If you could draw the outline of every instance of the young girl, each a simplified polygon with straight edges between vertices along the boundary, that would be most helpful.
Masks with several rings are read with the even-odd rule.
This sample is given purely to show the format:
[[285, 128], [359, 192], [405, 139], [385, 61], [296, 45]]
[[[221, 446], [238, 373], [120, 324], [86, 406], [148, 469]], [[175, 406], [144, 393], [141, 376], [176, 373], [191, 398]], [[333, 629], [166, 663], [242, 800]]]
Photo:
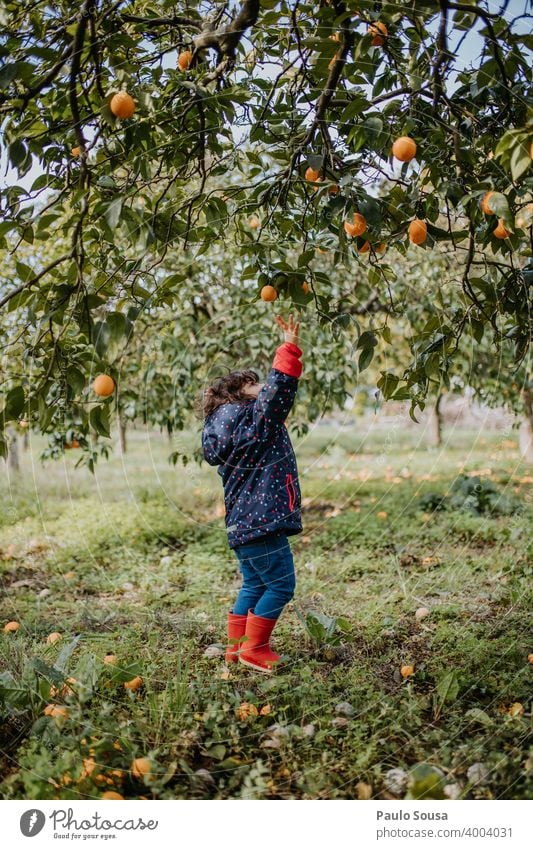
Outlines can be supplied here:
[[298, 334], [299, 326], [290, 314], [288, 324], [279, 315], [275, 319], [284, 332], [285, 342], [277, 348], [271, 370], [265, 384], [259, 384], [257, 373], [251, 370], [236, 371], [218, 379], [204, 394], [202, 402], [205, 419], [202, 435], [203, 454], [208, 463], [217, 466], [223, 482], [226, 513], [225, 519], [229, 545], [236, 553], [243, 579], [242, 586], [227, 619], [228, 645], [225, 662], [239, 662], [262, 672], [270, 673], [280, 658], [269, 646], [271, 633], [284, 607], [293, 597], [295, 586], [294, 564], [288, 536], [301, 532], [300, 493], [295, 454], [284, 422], [293, 404], [302, 368]]

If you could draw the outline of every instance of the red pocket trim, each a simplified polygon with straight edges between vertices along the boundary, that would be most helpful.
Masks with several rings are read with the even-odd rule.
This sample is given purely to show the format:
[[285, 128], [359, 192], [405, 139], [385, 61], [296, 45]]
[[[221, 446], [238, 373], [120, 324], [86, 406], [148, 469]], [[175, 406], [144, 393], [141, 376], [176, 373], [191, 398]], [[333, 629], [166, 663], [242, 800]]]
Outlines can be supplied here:
[[286, 480], [286, 484], [285, 484], [289, 500], [289, 511], [291, 512], [293, 511], [296, 499], [295, 490], [292, 475], [287, 473]]

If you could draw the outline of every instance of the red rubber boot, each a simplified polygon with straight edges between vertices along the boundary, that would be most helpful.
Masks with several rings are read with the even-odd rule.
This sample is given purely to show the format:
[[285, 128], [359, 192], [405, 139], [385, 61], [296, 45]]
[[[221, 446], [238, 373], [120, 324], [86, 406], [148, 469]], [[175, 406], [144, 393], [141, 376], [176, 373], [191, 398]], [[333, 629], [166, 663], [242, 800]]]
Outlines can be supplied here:
[[247, 638], [243, 643], [238, 656], [239, 662], [253, 669], [269, 674], [280, 659], [280, 655], [271, 650], [269, 643], [270, 637], [277, 620], [255, 615], [250, 609], [247, 618], [245, 635]]
[[245, 633], [247, 620], [247, 616], [243, 615], [238, 615], [228, 611], [227, 626], [228, 647], [226, 651], [225, 658], [226, 663], [238, 663], [238, 653], [240, 649], [240, 643], [235, 641], [241, 639]]

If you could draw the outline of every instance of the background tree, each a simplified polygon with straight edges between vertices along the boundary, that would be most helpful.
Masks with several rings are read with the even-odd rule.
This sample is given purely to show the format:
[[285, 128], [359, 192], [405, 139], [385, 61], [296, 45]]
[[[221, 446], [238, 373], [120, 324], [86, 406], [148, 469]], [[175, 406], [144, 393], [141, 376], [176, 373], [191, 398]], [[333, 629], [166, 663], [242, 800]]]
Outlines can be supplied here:
[[[431, 387], [431, 371], [445, 382], [471, 331], [490, 335], [493, 346], [510, 340], [512, 362], [526, 364], [530, 341], [531, 281], [522, 269], [531, 251], [530, 193], [532, 124], [526, 101], [530, 77], [531, 36], [523, 32], [523, 15], [467, 3], [417, 3], [403, 9], [392, 3], [311, 3], [246, 0], [240, 4], [179, 4], [86, 0], [79, 10], [66, 3], [4, 3], [0, 107], [8, 160], [19, 180], [2, 194], [0, 239], [15, 263], [15, 276], [0, 286], [5, 360], [2, 427], [23, 415], [45, 432], [54, 432], [65, 417], [84, 410], [79, 427], [106, 434], [114, 398], [102, 401], [87, 394], [92, 373], [113, 371], [104, 338], [128, 344], [142, 315], [148, 323], [162, 303], [199, 332], [208, 319], [200, 311], [185, 318], [200, 265], [209, 274], [221, 246], [233, 245], [239, 261], [221, 286], [216, 312], [234, 311], [269, 283], [287, 303], [314, 313], [319, 326], [331, 329], [331, 352], [357, 349], [359, 370], [369, 366], [378, 341], [387, 342], [388, 317], [402, 318], [406, 306], [395, 294], [397, 257], [405, 255], [410, 241], [420, 242], [417, 252], [445, 246], [453, 255], [460, 302], [449, 316], [439, 304], [432, 331], [427, 325], [401, 377], [381, 380], [384, 397], [410, 400], [413, 416]], [[317, 244], [330, 249], [346, 280], [353, 280], [363, 252], [369, 253], [362, 298], [361, 278], [342, 296], [314, 264]], [[475, 32], [482, 45], [479, 57], [461, 69], [457, 61], [459, 46]], [[32, 341], [5, 319], [6, 311], [31, 329]], [[268, 319], [253, 327], [261, 351]], [[190, 391], [200, 375], [194, 356], [190, 357]], [[161, 407], [168, 387], [153, 385]], [[170, 254], [181, 259], [171, 270], [165, 260]]]

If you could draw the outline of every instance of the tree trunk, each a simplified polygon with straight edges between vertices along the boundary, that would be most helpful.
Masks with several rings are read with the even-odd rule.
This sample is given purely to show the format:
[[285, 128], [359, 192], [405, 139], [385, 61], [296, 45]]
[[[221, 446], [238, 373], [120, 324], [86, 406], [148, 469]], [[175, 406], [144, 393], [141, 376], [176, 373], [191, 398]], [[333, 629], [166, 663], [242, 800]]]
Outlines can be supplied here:
[[127, 439], [126, 432], [127, 426], [126, 421], [119, 413], [118, 420], [118, 443], [119, 453], [123, 455], [127, 452]]
[[8, 437], [8, 446], [7, 463], [9, 471], [16, 474], [20, 471], [19, 452], [17, 433], [14, 428], [10, 427], [7, 431]]
[[428, 444], [432, 447], [440, 447], [442, 442], [442, 418], [440, 410], [440, 406], [442, 398], [442, 394], [439, 393], [437, 397], [434, 405], [428, 414], [427, 430]]
[[519, 431], [519, 447], [521, 456], [524, 463], [533, 465], [533, 395], [530, 391], [526, 390], [524, 396], [525, 419], [520, 426]]

